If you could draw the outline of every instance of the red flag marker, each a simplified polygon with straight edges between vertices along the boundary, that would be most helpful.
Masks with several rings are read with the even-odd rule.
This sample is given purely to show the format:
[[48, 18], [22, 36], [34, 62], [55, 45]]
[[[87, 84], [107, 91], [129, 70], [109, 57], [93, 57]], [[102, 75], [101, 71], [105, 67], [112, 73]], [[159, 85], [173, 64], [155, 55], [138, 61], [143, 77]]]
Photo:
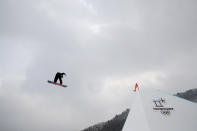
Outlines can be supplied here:
[[137, 87], [139, 91], [139, 88], [137, 82], [135, 86], [134, 92], [136, 92]]

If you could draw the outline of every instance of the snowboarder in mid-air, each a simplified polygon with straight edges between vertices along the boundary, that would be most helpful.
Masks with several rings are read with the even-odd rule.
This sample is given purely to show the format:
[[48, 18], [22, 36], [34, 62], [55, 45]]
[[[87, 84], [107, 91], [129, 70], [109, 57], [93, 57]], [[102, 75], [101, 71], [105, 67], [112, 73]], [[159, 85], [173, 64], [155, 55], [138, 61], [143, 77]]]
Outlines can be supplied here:
[[57, 72], [54, 79], [54, 83], [57, 83], [58, 78], [59, 80], [61, 85], [62, 85], [62, 81], [63, 75], [67, 75], [64, 73]]
[[[63, 85], [62, 82], [63, 75], [67, 76], [65, 75], [67, 74], [63, 73], [57, 72], [55, 76], [54, 81], [52, 81], [48, 80], [48, 84], [49, 83], [63, 87], [67, 87], [67, 85]], [[60, 82], [61, 83], [57, 83], [58, 79]]]

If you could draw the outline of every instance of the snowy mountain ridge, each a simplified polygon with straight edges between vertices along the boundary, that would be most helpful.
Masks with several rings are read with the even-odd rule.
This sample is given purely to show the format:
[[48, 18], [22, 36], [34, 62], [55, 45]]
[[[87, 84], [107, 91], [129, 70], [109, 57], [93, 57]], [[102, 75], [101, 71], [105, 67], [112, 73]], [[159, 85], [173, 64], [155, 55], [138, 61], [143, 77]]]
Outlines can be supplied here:
[[193, 102], [197, 102], [197, 87], [196, 89], [192, 89], [185, 91], [187, 92], [177, 93], [176, 96], [177, 96], [188, 100]]
[[122, 114], [117, 115], [113, 118], [112, 119], [105, 122], [102, 122], [95, 125], [89, 127], [81, 131], [118, 131], [122, 130], [122, 129], [127, 117], [130, 110], [128, 109], [126, 109], [126, 110], [121, 113]]

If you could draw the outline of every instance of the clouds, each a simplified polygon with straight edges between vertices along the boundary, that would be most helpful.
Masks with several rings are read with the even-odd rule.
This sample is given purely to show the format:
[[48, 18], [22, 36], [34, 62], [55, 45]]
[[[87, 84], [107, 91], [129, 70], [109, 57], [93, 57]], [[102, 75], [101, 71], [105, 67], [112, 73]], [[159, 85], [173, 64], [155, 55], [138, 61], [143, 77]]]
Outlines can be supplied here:
[[[115, 114], [119, 113], [129, 107], [131, 103], [130, 87], [137, 81], [144, 87], [150, 87], [161, 88], [173, 92], [182, 91], [191, 88], [195, 88], [196, 82], [195, 83], [196, 74], [195, 70], [196, 64], [195, 60], [196, 56], [196, 32], [195, 1], [134, 1], [126, 1], [81, 0], [65, 1], [66, 0], [50, 1], [23, 1], [25, 0], [15, 1], [9, 0], [1, 2], [0, 14], [1, 18], [0, 25], [0, 60], [0, 86], [1, 116], [5, 116], [0, 119], [0, 121], [4, 124], [0, 126], [4, 130], [66, 130], [73, 131], [82, 129], [92, 124], [109, 119]], [[67, 89], [55, 88], [45, 82], [49, 79], [52, 80], [57, 71], [68, 73], [63, 82], [69, 86]]]

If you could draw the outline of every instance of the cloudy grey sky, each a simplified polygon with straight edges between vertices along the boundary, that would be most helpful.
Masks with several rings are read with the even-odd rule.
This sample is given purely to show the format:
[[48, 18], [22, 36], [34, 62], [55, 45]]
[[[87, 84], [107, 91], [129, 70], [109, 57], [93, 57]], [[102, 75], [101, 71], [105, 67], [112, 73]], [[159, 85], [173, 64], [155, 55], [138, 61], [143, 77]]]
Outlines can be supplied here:
[[[131, 105], [133, 99], [131, 89], [137, 81], [142, 88], [149, 88], [151, 87], [166, 90], [172, 93], [189, 89], [196, 88], [197, 82], [196, 60], [197, 54], [197, 32], [196, 1], [194, 0], [129, 0], [39, 0], [0, 0], [0, 7], [0, 104], [0, 130], [6, 131], [78, 131], [98, 122], [104, 121], [112, 118], [115, 114], [120, 113]], [[67, 89], [55, 87], [45, 82], [49, 79], [52, 80], [57, 71], [67, 73], [67, 77], [64, 77], [64, 83], [69, 86]]]

